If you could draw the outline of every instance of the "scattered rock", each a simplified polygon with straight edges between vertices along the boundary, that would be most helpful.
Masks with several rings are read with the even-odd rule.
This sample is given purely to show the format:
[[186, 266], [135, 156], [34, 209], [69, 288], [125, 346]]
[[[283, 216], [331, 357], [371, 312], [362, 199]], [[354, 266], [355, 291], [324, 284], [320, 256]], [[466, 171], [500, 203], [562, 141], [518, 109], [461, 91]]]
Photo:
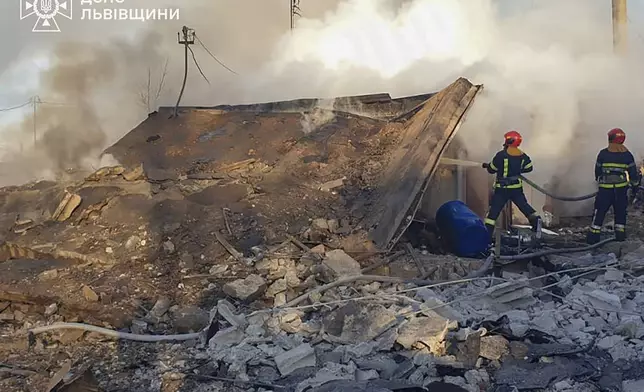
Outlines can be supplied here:
[[132, 236], [126, 241], [125, 248], [128, 250], [132, 250], [137, 248], [141, 243], [141, 238], [137, 236]]
[[70, 218], [73, 213], [80, 204], [81, 204], [82, 198], [77, 194], [67, 192], [59, 205], [55, 211], [52, 215], [52, 219], [61, 222], [63, 222]]
[[98, 294], [89, 287], [84, 285], [82, 288], [82, 292], [84, 297], [87, 301], [94, 302], [98, 302], [100, 298], [99, 298]]
[[644, 391], [644, 379], [640, 380], [628, 380], [623, 382], [623, 392], [640, 392]]
[[169, 240], [168, 240], [163, 243], [163, 247], [165, 251], [171, 254], [175, 252], [175, 247], [174, 243]]
[[266, 281], [259, 275], [252, 274], [244, 279], [241, 279], [225, 284], [223, 288], [224, 293], [234, 298], [246, 301], [251, 301], [260, 297], [266, 289]]
[[245, 336], [244, 332], [237, 327], [233, 326], [219, 331], [211, 338], [209, 342], [209, 346], [214, 349], [220, 349], [230, 347], [241, 343]]
[[599, 308], [608, 309], [621, 309], [622, 307], [620, 298], [616, 295], [600, 290], [595, 290], [587, 294], [592, 305]]
[[356, 372], [355, 377], [356, 381], [366, 381], [370, 380], [379, 379], [380, 377], [379, 373], [375, 370], [372, 369], [368, 370], [363, 370], [357, 369]]
[[338, 249], [326, 253], [326, 256], [322, 263], [329, 268], [335, 273], [337, 277], [360, 275], [361, 273], [361, 268], [360, 264], [342, 250]]
[[134, 319], [132, 322], [131, 326], [130, 326], [132, 333], [137, 334], [146, 334], [148, 329], [148, 324], [144, 320]]
[[144, 173], [144, 169], [142, 164], [133, 167], [126, 170], [122, 173], [123, 178], [127, 181], [135, 181], [143, 177]]
[[486, 336], [481, 338], [480, 349], [480, 356], [487, 359], [494, 360], [499, 360], [505, 356], [509, 354], [509, 341], [502, 336], [498, 335], [493, 335], [491, 336]]
[[615, 335], [613, 336], [608, 336], [598, 341], [596, 345], [599, 348], [604, 350], [608, 350], [612, 348], [617, 344], [623, 341], [625, 339], [624, 338], [620, 336]]
[[323, 320], [323, 331], [332, 336], [338, 337], [342, 341], [352, 344], [363, 342], [368, 342], [379, 336], [391, 327], [395, 321], [394, 313], [381, 305], [358, 303], [352, 302], [326, 315]]
[[153, 307], [150, 311], [148, 316], [153, 318], [157, 320], [164, 316], [170, 308], [172, 303], [169, 298], [165, 297], [160, 297], [155, 303]]
[[172, 311], [173, 324], [176, 330], [180, 333], [198, 332], [207, 326], [210, 321], [209, 313], [202, 309], [191, 306], [186, 307], [180, 307]]
[[535, 303], [535, 299], [533, 297], [533, 291], [529, 286], [529, 281], [525, 280], [507, 282], [491, 287], [488, 291], [488, 295], [491, 305], [501, 311], [512, 309], [526, 308]]
[[310, 367], [316, 367], [316, 359], [315, 350], [308, 344], [304, 343], [295, 348], [278, 355], [274, 359], [281, 376], [286, 376], [301, 368]]
[[604, 275], [604, 279], [608, 282], [618, 281], [622, 281], [624, 278], [624, 273], [616, 269], [608, 269]]
[[58, 270], [54, 269], [46, 271], [45, 271], [40, 274], [39, 275], [39, 279], [44, 281], [57, 279], [59, 275]]
[[209, 270], [209, 274], [215, 276], [220, 276], [224, 273], [229, 269], [229, 265], [225, 264], [219, 264], [212, 266]]
[[13, 314], [14, 317], [13, 318], [15, 321], [22, 322], [24, 321], [26, 316], [23, 312], [19, 310], [15, 310]]
[[287, 291], [288, 287], [286, 279], [279, 279], [274, 282], [274, 283], [270, 285], [266, 291], [266, 297], [269, 298], [275, 298], [275, 297], [278, 293], [282, 293]]
[[320, 190], [325, 192], [329, 192], [336, 188], [343, 186], [344, 184], [345, 177], [339, 179], [330, 181], [325, 183], [320, 186]]
[[[244, 316], [235, 314], [235, 307], [229, 301], [225, 300], [219, 300], [216, 309], [219, 315], [221, 315], [227, 322], [233, 326], [242, 327], [246, 325], [246, 320]], [[255, 321], [260, 320], [256, 318]]]
[[5, 311], [5, 312], [0, 313], [0, 321], [9, 321], [14, 320], [14, 315], [13, 313], [9, 311]]
[[52, 316], [58, 312], [58, 305], [55, 303], [53, 303], [45, 308], [45, 313], [44, 313], [46, 317]]
[[321, 230], [329, 230], [328, 223], [327, 225], [327, 220], [323, 218], [318, 218], [313, 220], [311, 225], [312, 229]]
[[415, 317], [410, 320], [400, 328], [397, 342], [407, 349], [410, 349], [418, 343], [423, 347], [428, 347], [431, 353], [437, 355], [441, 355], [445, 354], [445, 340], [448, 330], [457, 328], [457, 323], [444, 318], [437, 314], [430, 317]]

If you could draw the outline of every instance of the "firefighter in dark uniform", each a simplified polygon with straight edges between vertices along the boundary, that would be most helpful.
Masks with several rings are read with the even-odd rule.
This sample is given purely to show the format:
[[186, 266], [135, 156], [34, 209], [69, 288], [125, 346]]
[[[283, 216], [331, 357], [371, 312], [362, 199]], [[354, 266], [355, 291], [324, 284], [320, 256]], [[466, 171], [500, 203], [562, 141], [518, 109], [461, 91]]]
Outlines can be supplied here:
[[601, 228], [606, 214], [612, 205], [613, 208], [615, 236], [618, 241], [624, 241], [626, 237], [625, 225], [627, 216], [628, 194], [629, 186], [636, 190], [640, 180], [639, 175], [633, 155], [623, 144], [625, 140], [625, 134], [622, 129], [616, 128], [608, 131], [608, 147], [600, 151], [597, 157], [595, 168], [595, 179], [598, 183], [598, 192], [595, 200], [593, 220], [587, 238], [588, 244], [594, 244], [600, 241]]
[[541, 219], [533, 207], [529, 204], [523, 191], [523, 182], [519, 175], [533, 171], [533, 164], [529, 156], [523, 152], [518, 148], [522, 141], [522, 137], [517, 131], [510, 131], [504, 135], [504, 148], [495, 155], [491, 162], [481, 165], [491, 174], [496, 174], [496, 180], [494, 184], [494, 192], [485, 222], [487, 228], [492, 242], [496, 223], [498, 217], [508, 201], [512, 201], [528, 219], [534, 231], [539, 227]]

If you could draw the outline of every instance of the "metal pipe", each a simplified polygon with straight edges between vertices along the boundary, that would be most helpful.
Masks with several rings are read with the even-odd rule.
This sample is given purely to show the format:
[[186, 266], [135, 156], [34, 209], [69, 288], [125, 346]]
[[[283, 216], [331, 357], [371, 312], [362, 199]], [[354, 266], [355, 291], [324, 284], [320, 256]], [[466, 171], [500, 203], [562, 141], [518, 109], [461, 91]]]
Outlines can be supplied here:
[[[534, 258], [544, 256], [556, 254], [573, 253], [586, 251], [595, 249], [600, 247], [608, 243], [615, 241], [617, 239], [613, 238], [606, 239], [595, 244], [583, 247], [573, 248], [556, 249], [552, 249], [531, 253], [530, 254], [512, 255], [501, 256], [497, 257], [497, 260], [510, 261], [516, 261]], [[504, 264], [510, 264], [508, 263], [501, 263]]]

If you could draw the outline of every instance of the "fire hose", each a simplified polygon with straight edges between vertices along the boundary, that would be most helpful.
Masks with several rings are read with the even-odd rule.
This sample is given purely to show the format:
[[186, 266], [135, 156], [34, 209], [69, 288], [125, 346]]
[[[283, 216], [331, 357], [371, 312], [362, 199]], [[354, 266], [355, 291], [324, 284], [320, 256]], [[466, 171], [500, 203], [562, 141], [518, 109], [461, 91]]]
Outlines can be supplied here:
[[524, 180], [528, 184], [540, 192], [554, 199], [562, 201], [570, 201], [570, 202], [587, 200], [593, 198], [597, 195], [597, 192], [581, 196], [571, 197], [556, 195], [553, 194], [543, 188], [535, 183], [524, 176], [520, 174], [520, 178]]
[[[528, 184], [538, 191], [554, 199], [562, 201], [568, 201], [573, 202], [578, 201], [582, 201], [594, 198], [597, 194], [597, 192], [585, 195], [572, 197], [556, 195], [550, 192], [522, 175], [518, 176]], [[480, 167], [482, 163], [473, 161], [469, 161], [457, 159], [445, 158], [441, 158], [440, 163], [461, 166], [476, 167]]]

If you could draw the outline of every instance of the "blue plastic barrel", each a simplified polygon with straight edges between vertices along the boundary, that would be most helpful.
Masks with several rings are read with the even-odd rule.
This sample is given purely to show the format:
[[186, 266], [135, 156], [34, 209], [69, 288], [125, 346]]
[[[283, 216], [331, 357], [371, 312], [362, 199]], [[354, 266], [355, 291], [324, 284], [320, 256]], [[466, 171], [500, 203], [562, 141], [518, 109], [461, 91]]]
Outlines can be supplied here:
[[436, 214], [436, 224], [443, 237], [447, 240], [452, 252], [458, 256], [463, 257], [477, 257], [488, 248], [490, 241], [489, 235], [483, 221], [465, 204], [457, 199], [443, 204], [438, 210]]

